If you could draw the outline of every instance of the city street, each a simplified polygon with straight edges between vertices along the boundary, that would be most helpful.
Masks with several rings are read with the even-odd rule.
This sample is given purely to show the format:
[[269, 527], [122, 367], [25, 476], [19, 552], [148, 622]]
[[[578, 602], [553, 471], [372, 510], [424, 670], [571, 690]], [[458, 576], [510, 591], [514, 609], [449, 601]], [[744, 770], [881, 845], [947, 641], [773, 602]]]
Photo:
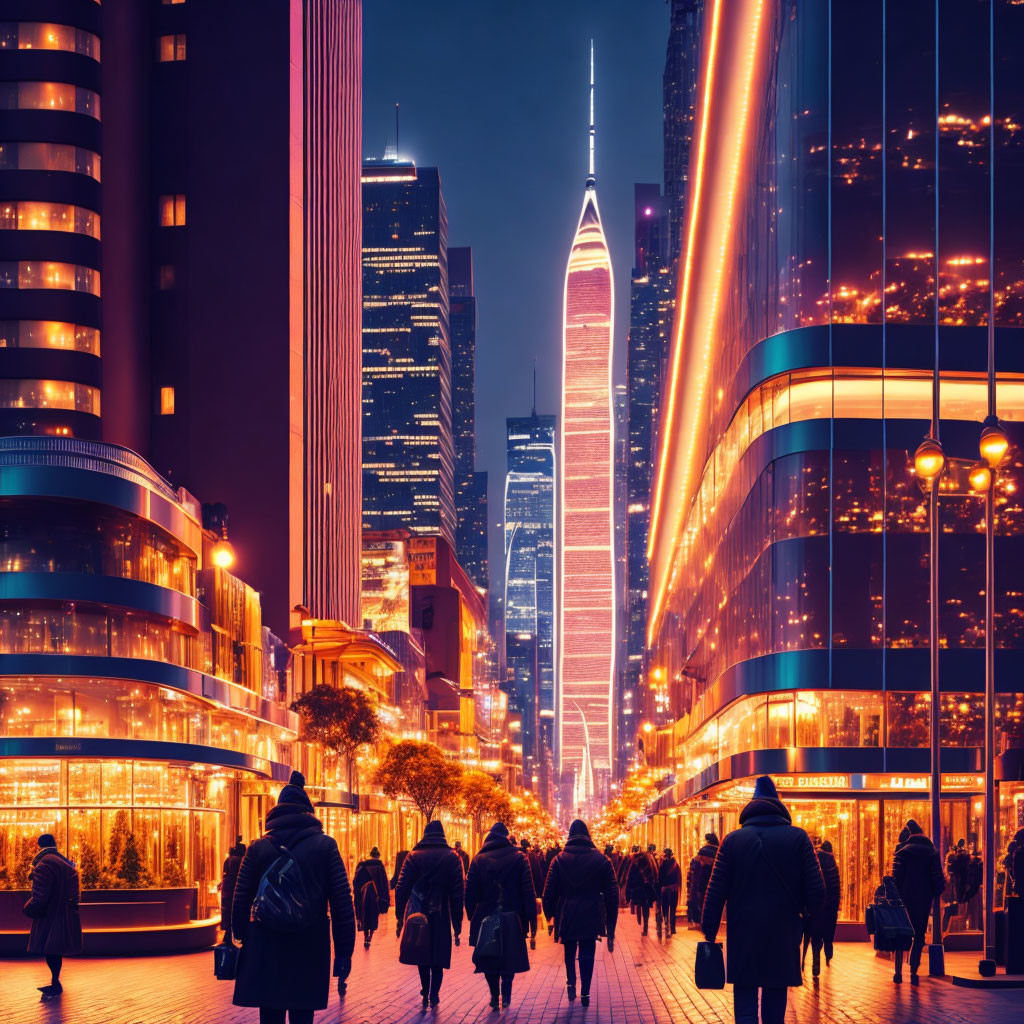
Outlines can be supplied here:
[[[489, 1010], [485, 980], [474, 975], [467, 945], [455, 950], [453, 970], [445, 976], [438, 1013], [421, 1015], [416, 970], [398, 964], [392, 915], [367, 953], [358, 941], [348, 994], [339, 1013], [337, 996], [315, 1021], [345, 1024], [419, 1024], [506, 1021], [522, 1024], [685, 1024], [731, 1023], [731, 990], [708, 992], [694, 989], [692, 968], [697, 932], [680, 933], [666, 945], [652, 936], [644, 939], [633, 920], [623, 920], [613, 956], [600, 947], [590, 1008], [566, 1002], [560, 950], [545, 934], [539, 938], [530, 973], [516, 977], [513, 1006], [499, 1016]], [[213, 979], [211, 953], [171, 957], [69, 960], [64, 969], [65, 993], [59, 1003], [39, 1004], [34, 986], [46, 980], [41, 961], [6, 961], [2, 964], [4, 1024], [244, 1024], [256, 1024], [257, 1012], [231, 1006], [232, 984]], [[949, 981], [924, 979], [919, 987], [892, 985], [890, 964], [875, 957], [867, 944], [839, 944], [833, 966], [825, 971], [817, 990], [809, 983], [791, 992], [787, 1020], [808, 1024], [899, 1024], [919, 1022], [1015, 1024], [1024, 1021], [1024, 991], [999, 992], [954, 988]], [[947, 969], [968, 970], [977, 957], [972, 953], [947, 958]]]

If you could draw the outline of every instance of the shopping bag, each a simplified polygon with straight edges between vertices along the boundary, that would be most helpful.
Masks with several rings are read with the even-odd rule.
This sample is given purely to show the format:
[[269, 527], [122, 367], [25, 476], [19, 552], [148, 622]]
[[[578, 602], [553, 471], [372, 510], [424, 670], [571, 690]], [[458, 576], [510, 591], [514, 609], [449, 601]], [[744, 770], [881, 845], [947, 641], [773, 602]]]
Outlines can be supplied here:
[[239, 949], [231, 943], [226, 943], [214, 947], [214, 975], [219, 980], [235, 980]]
[[702, 941], [697, 944], [695, 963], [695, 984], [698, 989], [723, 989], [725, 985], [725, 965], [721, 943]]

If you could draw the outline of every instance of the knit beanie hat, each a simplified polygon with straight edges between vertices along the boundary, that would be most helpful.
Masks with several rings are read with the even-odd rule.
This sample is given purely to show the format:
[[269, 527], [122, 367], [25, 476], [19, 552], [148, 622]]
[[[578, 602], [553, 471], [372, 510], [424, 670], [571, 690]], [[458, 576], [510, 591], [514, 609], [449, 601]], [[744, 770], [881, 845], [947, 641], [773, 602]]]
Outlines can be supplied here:
[[443, 825], [439, 820], [433, 820], [428, 823], [424, 829], [423, 838], [427, 839], [428, 837], [439, 838], [446, 841]]
[[313, 806], [305, 790], [305, 778], [299, 771], [292, 771], [288, 785], [283, 787], [278, 798], [278, 804], [290, 803], [302, 805], [308, 811], [313, 812]]

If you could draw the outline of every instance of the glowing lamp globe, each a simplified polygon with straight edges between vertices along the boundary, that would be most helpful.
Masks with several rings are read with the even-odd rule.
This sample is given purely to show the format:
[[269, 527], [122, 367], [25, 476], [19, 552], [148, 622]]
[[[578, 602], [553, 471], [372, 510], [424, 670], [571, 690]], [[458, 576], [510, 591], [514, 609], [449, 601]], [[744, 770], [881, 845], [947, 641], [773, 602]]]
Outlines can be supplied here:
[[991, 415], [986, 418], [983, 424], [979, 445], [980, 456], [993, 469], [997, 468], [1005, 456], [1008, 446], [1008, 439], [1005, 431], [999, 422], [997, 416]]
[[215, 566], [226, 570], [231, 568], [235, 561], [235, 553], [233, 547], [229, 541], [222, 539], [213, 546], [211, 553], [211, 560]]
[[915, 453], [914, 459], [915, 471], [919, 477], [929, 483], [935, 482], [942, 473], [945, 465], [945, 457], [941, 444], [936, 440], [930, 437], [922, 441]]
[[969, 485], [973, 491], [984, 493], [988, 491], [992, 484], [992, 470], [988, 464], [984, 462], [979, 462], [972, 466], [969, 472], [968, 477]]

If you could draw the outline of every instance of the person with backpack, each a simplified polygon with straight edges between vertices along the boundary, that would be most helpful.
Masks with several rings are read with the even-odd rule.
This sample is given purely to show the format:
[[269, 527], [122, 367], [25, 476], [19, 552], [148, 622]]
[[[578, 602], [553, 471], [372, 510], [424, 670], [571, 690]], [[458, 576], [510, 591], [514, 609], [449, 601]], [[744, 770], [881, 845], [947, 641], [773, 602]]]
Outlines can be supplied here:
[[500, 822], [493, 826], [480, 850], [471, 862], [466, 880], [465, 897], [466, 914], [469, 919], [469, 945], [474, 948], [473, 959], [477, 973], [484, 973], [490, 992], [490, 1007], [499, 1009], [499, 982], [501, 1003], [506, 1010], [510, 1005], [514, 975], [530, 970], [525, 938], [528, 931], [535, 936], [537, 923], [536, 898], [532, 874], [526, 853], [511, 846], [507, 827]]
[[589, 1006], [598, 937], [607, 936], [609, 954], [614, 950], [614, 936], [618, 912], [618, 888], [611, 862], [595, 847], [584, 821], [577, 819], [571, 825], [565, 848], [552, 861], [543, 890], [542, 903], [545, 915], [553, 922], [555, 940], [563, 944], [567, 983], [567, 998], [571, 1002], [576, 999], [576, 960], [578, 955], [581, 1005]]
[[379, 916], [386, 913], [391, 904], [390, 892], [386, 870], [381, 860], [379, 848], [373, 847], [368, 858], [359, 862], [353, 877], [353, 887], [357, 925], [364, 935], [364, 949], [369, 949], [373, 935], [379, 924]]
[[[905, 827], [907, 839], [898, 845], [894, 854], [892, 876], [914, 930], [914, 938], [909, 957], [912, 984], [919, 984], [918, 972], [926, 939], [928, 920], [934, 901], [945, 889], [946, 881], [938, 851], [914, 819], [909, 819]], [[893, 981], [897, 983], [902, 982], [902, 953], [898, 953]]]
[[825, 839], [816, 851], [826, 890], [826, 898], [818, 909], [806, 915], [802, 962], [806, 961], [808, 946], [812, 951], [812, 977], [820, 977], [820, 962], [822, 949], [824, 949], [826, 966], [830, 965], [834, 950], [833, 943], [838, 920], [838, 913], [841, 897], [841, 878], [831, 843]]
[[757, 1024], [759, 1017], [763, 1024], [783, 1024], [789, 988], [802, 985], [801, 964], [802, 912], [814, 912], [825, 900], [825, 887], [818, 861], [806, 831], [791, 824], [791, 815], [779, 799], [774, 783], [768, 775], [757, 778], [752, 799], [739, 815], [740, 827], [727, 835], [720, 844], [703, 903], [701, 929], [707, 942], [713, 944], [726, 910], [726, 951], [727, 981], [734, 985], [734, 1007], [736, 1024]]
[[666, 937], [676, 933], [677, 927], [677, 917], [680, 891], [682, 884], [682, 877], [680, 865], [675, 858], [671, 848], [665, 848], [663, 858], [659, 866], [658, 877], [659, 900]]
[[64, 956], [80, 954], [83, 948], [83, 939], [79, 908], [80, 892], [79, 874], [74, 863], [58, 851], [55, 836], [48, 833], [38, 837], [39, 852], [33, 858], [30, 874], [31, 890], [30, 897], [23, 907], [23, 914], [32, 919], [27, 952], [43, 955], [51, 976], [50, 984], [40, 987], [41, 1001], [48, 1002], [56, 998], [63, 992], [60, 977]]
[[[355, 940], [355, 920], [349, 880], [336, 841], [324, 833], [322, 823], [315, 817], [302, 774], [295, 770], [267, 816], [265, 834], [250, 845], [239, 868], [232, 907], [232, 932], [242, 945], [238, 958], [233, 1005], [260, 1008], [260, 1024], [284, 1024], [286, 1012], [290, 1024], [311, 1024], [315, 1010], [327, 1007], [331, 974], [338, 978], [338, 996], [344, 996]], [[331, 936], [335, 945], [333, 971], [331, 961]]]
[[416, 844], [405, 861], [396, 888], [395, 902], [398, 934], [400, 938], [400, 962], [416, 966], [420, 975], [422, 1007], [438, 1005], [444, 970], [450, 968], [453, 933], [456, 946], [460, 945], [464, 902], [464, 875], [461, 858], [447, 843], [442, 823], [435, 820], [426, 825], [421, 841]]

